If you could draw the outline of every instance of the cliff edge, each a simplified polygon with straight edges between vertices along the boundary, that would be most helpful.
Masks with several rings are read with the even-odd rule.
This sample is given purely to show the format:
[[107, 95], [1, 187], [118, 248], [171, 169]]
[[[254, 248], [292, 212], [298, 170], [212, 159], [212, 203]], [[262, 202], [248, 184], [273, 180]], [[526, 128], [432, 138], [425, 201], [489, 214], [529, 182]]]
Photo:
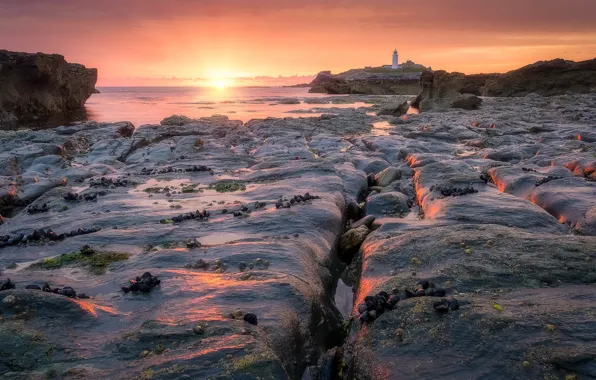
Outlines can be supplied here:
[[89, 69], [82, 65], [67, 62], [62, 55], [53, 54], [13, 52], [0, 49], [0, 125], [41, 118], [80, 109], [94, 92], [98, 74], [96, 69]]

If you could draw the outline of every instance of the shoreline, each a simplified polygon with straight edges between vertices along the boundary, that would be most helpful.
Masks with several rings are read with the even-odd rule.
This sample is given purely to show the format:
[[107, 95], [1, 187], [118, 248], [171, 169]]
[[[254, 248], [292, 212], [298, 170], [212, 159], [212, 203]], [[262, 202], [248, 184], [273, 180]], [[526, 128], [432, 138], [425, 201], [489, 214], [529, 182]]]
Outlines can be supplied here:
[[[383, 374], [411, 379], [450, 377], [449, 367], [465, 378], [479, 372], [502, 375], [498, 378], [564, 376], [585, 373], [575, 354], [582, 351], [591, 362], [595, 339], [589, 337], [596, 265], [596, 137], [594, 129], [596, 94], [484, 99], [479, 110], [435, 109], [417, 114], [378, 116], [372, 113], [395, 108], [412, 97], [382, 97], [365, 109], [336, 108], [336, 114], [305, 118], [266, 118], [240, 122], [231, 115], [194, 119], [181, 116], [166, 117], [161, 124], [136, 126], [126, 122], [84, 123], [45, 130], [0, 131], [2, 145], [0, 181], [2, 284], [9, 278], [16, 288], [1, 291], [2, 339], [15, 349], [0, 360], [0, 374], [35, 376], [54, 370], [59, 374], [75, 371], [86, 378], [187, 376], [194, 378], [247, 376], [296, 379], [321, 376], [377, 378]], [[57, 293], [23, 289], [29, 284], [42, 287], [46, 281]], [[53, 346], [48, 363], [30, 359], [43, 354]], [[150, 279], [144, 292], [135, 290], [144, 279]], [[19, 370], [5, 369], [7, 362], [20, 364]]]

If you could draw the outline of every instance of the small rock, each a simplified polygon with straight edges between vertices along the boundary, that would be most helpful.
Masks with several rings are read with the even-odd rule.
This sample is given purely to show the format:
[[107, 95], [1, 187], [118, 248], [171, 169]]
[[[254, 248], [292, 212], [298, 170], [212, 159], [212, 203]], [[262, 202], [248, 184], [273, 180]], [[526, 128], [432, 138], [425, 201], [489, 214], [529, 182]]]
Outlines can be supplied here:
[[340, 248], [344, 254], [344, 255], [348, 255], [352, 254], [359, 249], [360, 246], [364, 241], [370, 232], [370, 231], [367, 227], [363, 225], [355, 229], [352, 229], [342, 235], [340, 241]]
[[368, 316], [371, 321], [376, 319], [377, 318], [377, 314], [376, 310], [372, 310], [368, 312]]
[[404, 337], [404, 330], [402, 328], [398, 328], [396, 331], [396, 336], [398, 340], [399, 341], [403, 341]]
[[346, 208], [346, 215], [348, 219], [357, 220], [360, 218], [361, 213], [361, 209], [359, 205], [356, 201], [352, 199], [352, 200], [347, 203]]
[[358, 228], [363, 225], [368, 227], [369, 229], [375, 220], [375, 216], [371, 215], [368, 215], [357, 221], [352, 224], [351, 227], [353, 229]]
[[247, 313], [246, 315], [245, 313], [243, 320], [253, 325], [257, 326], [258, 324], [257, 316], [256, 315], [251, 313]]
[[449, 301], [449, 308], [453, 311], [458, 310], [460, 306], [459, 303], [460, 302], [456, 299], [454, 298]]
[[384, 187], [389, 186], [393, 182], [401, 178], [401, 170], [396, 167], [391, 166], [385, 169], [379, 173], [375, 176], [375, 182], [377, 186]]
[[184, 244], [185, 242], [186, 247], [190, 249], [199, 248], [202, 246], [200, 242], [196, 239], [192, 238], [194, 239], [185, 239]]
[[15, 296], [13, 295], [9, 295], [3, 299], [3, 305], [7, 307], [12, 307], [15, 305], [16, 305], [17, 300]]
[[449, 303], [445, 300], [441, 300], [443, 301], [435, 302], [433, 305], [434, 310], [439, 313], [447, 313], [449, 310]]
[[204, 328], [200, 325], [197, 325], [193, 327], [193, 333], [197, 335], [203, 335], [205, 331], [204, 332]]

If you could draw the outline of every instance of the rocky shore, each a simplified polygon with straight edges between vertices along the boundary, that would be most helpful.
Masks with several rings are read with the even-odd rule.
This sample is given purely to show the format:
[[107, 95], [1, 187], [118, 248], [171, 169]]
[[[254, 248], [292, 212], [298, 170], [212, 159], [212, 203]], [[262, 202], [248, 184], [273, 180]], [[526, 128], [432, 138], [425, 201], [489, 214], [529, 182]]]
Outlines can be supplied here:
[[[560, 59], [549, 61], [541, 61], [504, 74], [477, 74], [467, 75], [460, 73], [448, 73], [444, 71], [436, 71], [437, 75], [456, 79], [452, 90], [464, 94], [491, 97], [522, 97], [532, 93], [545, 96], [562, 95], [568, 93], [576, 93], [583, 94], [596, 92], [596, 59], [579, 62], [568, 61]], [[414, 72], [389, 71], [382, 73], [372, 72], [365, 70], [352, 70], [347, 72], [334, 75], [327, 71], [319, 73], [311, 84], [311, 92], [334, 94], [408, 95], [416, 94], [419, 88], [417, 83], [425, 70]]]
[[[428, 112], [393, 116], [379, 111], [407, 101], [409, 97], [372, 97], [370, 108], [336, 109], [319, 117], [252, 120], [244, 123], [220, 115], [196, 120], [174, 115], [155, 125], [85, 122], [48, 130], [0, 131], [0, 215], [0, 377], [14, 379], [77, 378], [150, 379], [199, 378], [222, 379], [579, 379], [596, 377], [596, 132], [596, 94], [544, 97], [534, 93], [520, 98], [488, 98], [472, 109], [430, 107]], [[425, 91], [420, 101], [441, 102], [440, 91]]]
[[89, 69], [82, 65], [66, 62], [63, 56], [55, 54], [13, 52], [0, 49], [0, 129], [14, 127], [17, 123], [45, 118], [74, 111], [83, 107], [88, 98], [94, 93], [97, 80], [97, 69]]

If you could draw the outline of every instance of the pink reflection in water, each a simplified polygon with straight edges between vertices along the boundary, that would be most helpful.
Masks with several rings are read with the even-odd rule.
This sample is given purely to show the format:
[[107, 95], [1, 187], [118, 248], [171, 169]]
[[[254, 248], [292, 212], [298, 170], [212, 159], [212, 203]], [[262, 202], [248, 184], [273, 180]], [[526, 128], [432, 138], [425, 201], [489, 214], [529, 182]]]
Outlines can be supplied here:
[[[130, 121], [136, 126], [147, 124], [158, 124], [164, 118], [175, 114], [188, 116], [192, 118], [208, 117], [217, 114], [228, 115], [230, 119], [246, 121], [253, 119], [271, 117], [308, 117], [319, 116], [321, 113], [312, 113], [296, 114], [287, 112], [317, 108], [353, 108], [364, 104], [304, 104], [304, 98], [311, 98], [330, 97], [326, 94], [308, 94], [308, 88], [255, 88], [241, 87], [220, 89], [212, 88], [184, 87], [105, 87], [99, 89], [101, 93], [93, 95], [87, 102], [86, 107], [88, 119], [103, 122]], [[285, 98], [298, 98], [302, 104], [276, 104]]]

